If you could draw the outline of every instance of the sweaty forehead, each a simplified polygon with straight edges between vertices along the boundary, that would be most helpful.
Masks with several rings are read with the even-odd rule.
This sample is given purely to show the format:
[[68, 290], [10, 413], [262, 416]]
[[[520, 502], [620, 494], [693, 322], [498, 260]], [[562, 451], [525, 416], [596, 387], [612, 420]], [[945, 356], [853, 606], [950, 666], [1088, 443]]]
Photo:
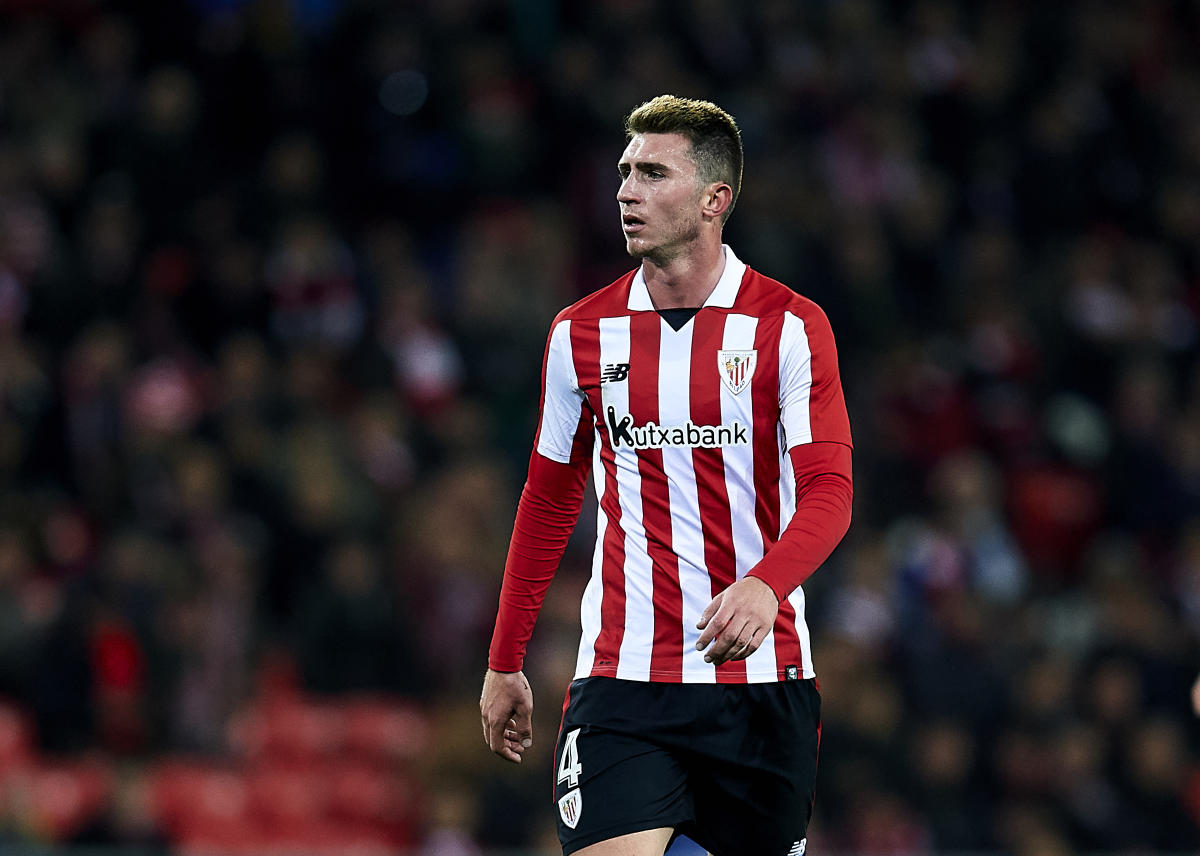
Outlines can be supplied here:
[[691, 142], [682, 134], [640, 133], [634, 135], [629, 141], [618, 163], [654, 162], [685, 169], [691, 164]]

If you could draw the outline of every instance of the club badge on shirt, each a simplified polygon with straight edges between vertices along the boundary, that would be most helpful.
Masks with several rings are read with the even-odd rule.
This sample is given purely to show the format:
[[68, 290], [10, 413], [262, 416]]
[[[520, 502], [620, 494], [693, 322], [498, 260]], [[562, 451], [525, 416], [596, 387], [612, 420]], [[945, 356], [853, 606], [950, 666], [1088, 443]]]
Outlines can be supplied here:
[[718, 367], [723, 383], [735, 395], [740, 393], [750, 384], [756, 363], [757, 350], [718, 350], [717, 355]]

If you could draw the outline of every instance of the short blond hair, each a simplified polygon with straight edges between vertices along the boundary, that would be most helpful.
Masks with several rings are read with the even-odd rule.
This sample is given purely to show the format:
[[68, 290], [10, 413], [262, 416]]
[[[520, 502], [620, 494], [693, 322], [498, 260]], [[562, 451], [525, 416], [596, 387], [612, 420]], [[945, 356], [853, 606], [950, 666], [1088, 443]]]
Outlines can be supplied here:
[[722, 181], [732, 187], [733, 199], [722, 216], [722, 223], [726, 222], [740, 193], [744, 155], [740, 132], [732, 116], [711, 102], [664, 94], [656, 97], [635, 108], [626, 119], [625, 128], [627, 141], [637, 134], [680, 134], [690, 141], [699, 179], [704, 185]]

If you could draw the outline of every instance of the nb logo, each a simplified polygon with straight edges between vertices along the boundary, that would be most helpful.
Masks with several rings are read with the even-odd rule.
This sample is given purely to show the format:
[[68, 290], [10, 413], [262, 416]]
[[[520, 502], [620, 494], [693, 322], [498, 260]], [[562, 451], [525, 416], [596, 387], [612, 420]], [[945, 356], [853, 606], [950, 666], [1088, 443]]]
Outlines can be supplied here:
[[617, 382], [624, 381], [628, 378], [630, 367], [630, 363], [612, 363], [604, 365], [601, 375], [601, 383]]

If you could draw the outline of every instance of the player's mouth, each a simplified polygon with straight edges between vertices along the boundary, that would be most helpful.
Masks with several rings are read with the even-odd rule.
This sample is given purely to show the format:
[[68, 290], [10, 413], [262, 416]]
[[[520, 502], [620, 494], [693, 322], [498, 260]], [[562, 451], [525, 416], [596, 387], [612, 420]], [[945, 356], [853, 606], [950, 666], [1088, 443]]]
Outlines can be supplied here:
[[623, 229], [626, 234], [633, 234], [639, 232], [645, 227], [645, 223], [642, 219], [631, 214], [624, 214], [622, 218], [623, 225]]

